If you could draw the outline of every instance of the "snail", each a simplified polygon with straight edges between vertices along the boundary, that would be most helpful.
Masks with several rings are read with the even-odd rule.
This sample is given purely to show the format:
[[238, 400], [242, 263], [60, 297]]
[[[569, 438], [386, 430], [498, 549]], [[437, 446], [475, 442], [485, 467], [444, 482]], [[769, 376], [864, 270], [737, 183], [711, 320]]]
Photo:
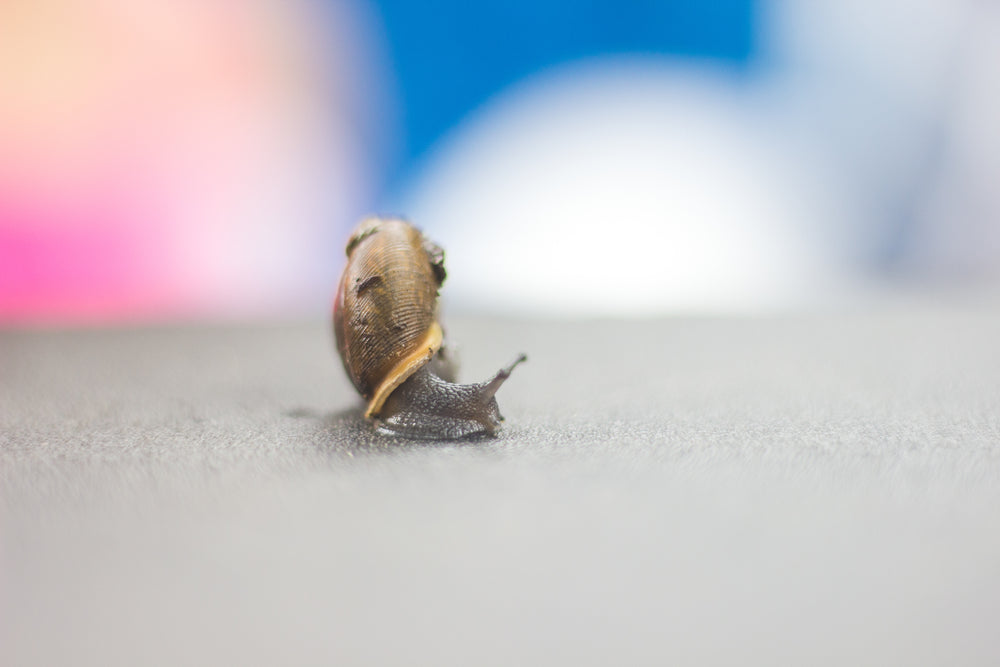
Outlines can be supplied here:
[[438, 316], [437, 297], [445, 276], [444, 251], [403, 219], [374, 217], [363, 220], [351, 234], [346, 249], [348, 260], [340, 281], [334, 303], [333, 322], [337, 349], [351, 383], [367, 402], [365, 417], [373, 421], [378, 431], [386, 434], [425, 439], [455, 439], [481, 435], [495, 436], [503, 419], [494, 395], [516, 366], [527, 358], [522, 354], [488, 380], [473, 384], [456, 384], [454, 362], [449, 358]]

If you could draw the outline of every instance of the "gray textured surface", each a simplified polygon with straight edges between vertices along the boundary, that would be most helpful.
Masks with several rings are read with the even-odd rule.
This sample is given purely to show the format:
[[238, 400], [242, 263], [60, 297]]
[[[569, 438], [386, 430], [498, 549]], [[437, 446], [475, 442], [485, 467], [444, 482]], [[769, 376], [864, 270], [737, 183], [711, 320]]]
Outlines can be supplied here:
[[464, 378], [483, 377], [524, 349], [530, 356], [498, 397], [508, 421], [501, 439], [465, 444], [410, 444], [370, 436], [331, 350], [326, 325], [0, 334], [0, 518], [2, 530], [0, 660], [4, 665], [355, 664], [483, 665], [534, 664], [665, 664], [669, 661], [768, 664], [998, 664], [1000, 643], [1000, 312], [908, 308], [875, 314], [760, 319], [558, 324], [450, 318], [450, 333], [463, 344]]

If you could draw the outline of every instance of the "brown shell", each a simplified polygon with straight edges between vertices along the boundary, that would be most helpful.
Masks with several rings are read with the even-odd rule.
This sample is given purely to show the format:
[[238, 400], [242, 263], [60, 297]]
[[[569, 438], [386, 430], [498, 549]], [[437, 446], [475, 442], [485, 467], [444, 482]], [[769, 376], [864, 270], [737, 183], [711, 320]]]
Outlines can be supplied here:
[[338, 350], [349, 377], [357, 390], [369, 403], [366, 415], [376, 414], [389, 393], [431, 358], [441, 345], [441, 331], [436, 321], [438, 290], [444, 278], [443, 252], [423, 236], [419, 230], [403, 220], [368, 218], [356, 228], [347, 245], [348, 261], [340, 282], [334, 306], [334, 327]]

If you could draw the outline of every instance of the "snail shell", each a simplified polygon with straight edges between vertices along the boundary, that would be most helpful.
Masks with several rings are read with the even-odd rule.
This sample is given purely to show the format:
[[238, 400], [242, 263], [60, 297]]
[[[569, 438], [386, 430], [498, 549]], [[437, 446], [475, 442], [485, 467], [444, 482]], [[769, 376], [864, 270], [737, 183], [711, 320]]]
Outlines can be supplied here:
[[453, 384], [454, 371], [443, 349], [443, 330], [438, 322], [437, 295], [445, 276], [444, 251], [407, 222], [399, 219], [368, 218], [362, 221], [349, 238], [346, 250], [348, 259], [334, 302], [334, 329], [339, 354], [352, 384], [367, 402], [365, 417], [375, 420], [382, 431], [410, 437], [429, 438], [454, 438], [483, 433], [494, 435], [502, 418], [493, 395], [524, 355], [486, 382], [466, 385]]
[[389, 394], [419, 368], [430, 360], [441, 347], [443, 334], [436, 320], [437, 291], [444, 279], [443, 252], [424, 238], [418, 230], [404, 221], [371, 218], [363, 221], [351, 236], [347, 246], [348, 261], [339, 286], [334, 308], [334, 324], [338, 350], [348, 375], [358, 392], [368, 401], [367, 418], [377, 413]]

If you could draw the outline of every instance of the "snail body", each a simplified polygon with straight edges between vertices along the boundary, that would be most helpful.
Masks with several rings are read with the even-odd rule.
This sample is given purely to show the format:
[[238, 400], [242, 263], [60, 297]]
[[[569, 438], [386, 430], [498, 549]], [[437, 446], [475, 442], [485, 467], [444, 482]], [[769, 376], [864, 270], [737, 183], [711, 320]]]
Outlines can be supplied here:
[[494, 395], [524, 355], [486, 381], [473, 384], [455, 384], [455, 367], [447, 356], [442, 329], [438, 321], [437, 296], [446, 275], [443, 250], [406, 221], [389, 218], [368, 218], [357, 225], [346, 246], [348, 261], [340, 281], [334, 304], [334, 329], [338, 352], [351, 383], [366, 401], [365, 417], [374, 421], [379, 431], [414, 438], [453, 439], [476, 435], [495, 435], [502, 419]]

